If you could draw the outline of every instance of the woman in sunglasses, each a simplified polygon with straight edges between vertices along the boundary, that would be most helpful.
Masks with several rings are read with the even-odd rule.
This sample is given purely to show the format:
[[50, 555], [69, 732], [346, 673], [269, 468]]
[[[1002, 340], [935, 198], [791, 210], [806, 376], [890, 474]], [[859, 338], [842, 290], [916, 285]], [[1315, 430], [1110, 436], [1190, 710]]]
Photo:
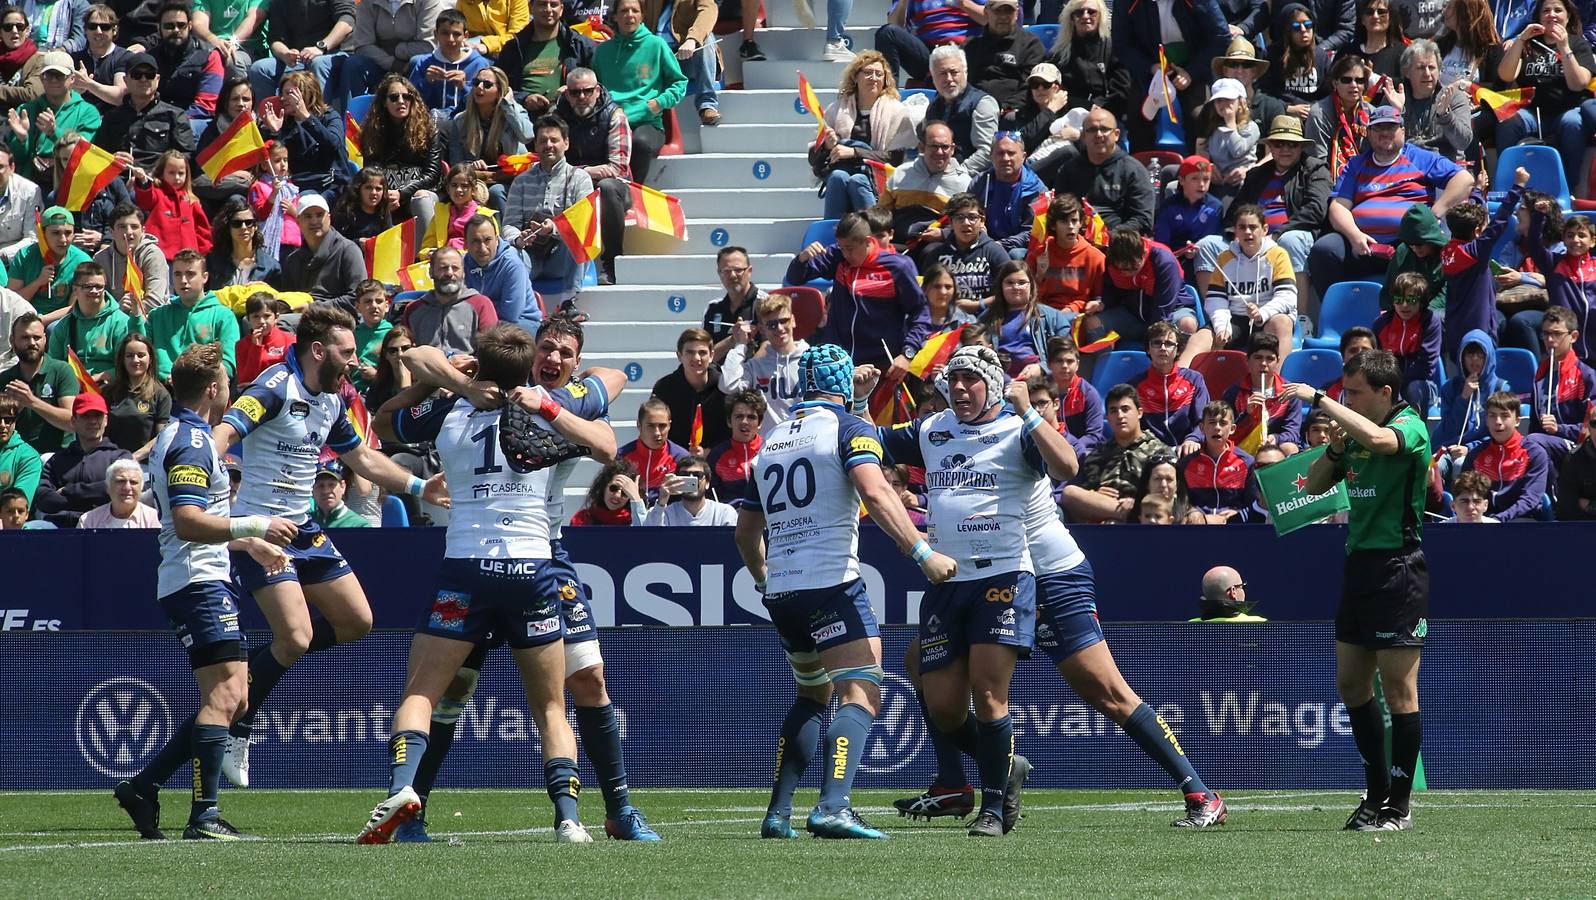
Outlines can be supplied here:
[[207, 258], [207, 290], [216, 290], [225, 286], [263, 282], [275, 284], [281, 273], [280, 263], [266, 248], [260, 225], [255, 211], [244, 197], [234, 196], [224, 202], [213, 219], [213, 247]]
[[375, 91], [376, 99], [362, 124], [360, 142], [365, 165], [382, 167], [387, 173], [386, 205], [396, 221], [415, 217], [418, 231], [424, 232], [430, 225], [442, 186], [445, 142], [414, 86], [403, 75], [391, 73], [383, 77]]
[[515, 101], [507, 73], [499, 67], [489, 67], [478, 72], [472, 79], [469, 99], [464, 109], [454, 116], [449, 131], [449, 160], [452, 167], [468, 166], [476, 170], [478, 177], [488, 182], [489, 206], [502, 212], [512, 174], [498, 169], [498, 157], [525, 153], [534, 133], [532, 121], [524, 107]]
[[343, 116], [327, 106], [317, 77], [310, 70], [298, 70], [284, 75], [278, 94], [280, 105], [267, 105], [262, 111], [263, 130], [269, 129], [277, 134], [276, 142], [287, 148], [289, 179], [299, 190], [334, 196], [349, 177]]
[[28, 16], [18, 7], [6, 7], [4, 13], [0, 15], [0, 108], [9, 109], [35, 99], [43, 93], [42, 76], [43, 63], [38, 47], [31, 37]]
[[[1103, 0], [1071, 0], [1062, 11], [1058, 36], [1048, 59], [1060, 72], [1060, 88], [1067, 94], [1068, 102], [1064, 109], [1101, 106], [1113, 112], [1118, 120], [1123, 120], [1130, 106], [1131, 82], [1130, 72], [1115, 53], [1111, 38], [1111, 17]], [[1035, 148], [1028, 141], [1028, 151]]]
[[1326, 96], [1331, 86], [1327, 71], [1330, 65], [1330, 54], [1319, 45], [1315, 21], [1309, 8], [1299, 3], [1291, 3], [1284, 6], [1277, 17], [1277, 30], [1283, 37], [1275, 44], [1271, 67], [1266, 74], [1263, 91], [1286, 102], [1288, 112], [1306, 119], [1312, 104]]

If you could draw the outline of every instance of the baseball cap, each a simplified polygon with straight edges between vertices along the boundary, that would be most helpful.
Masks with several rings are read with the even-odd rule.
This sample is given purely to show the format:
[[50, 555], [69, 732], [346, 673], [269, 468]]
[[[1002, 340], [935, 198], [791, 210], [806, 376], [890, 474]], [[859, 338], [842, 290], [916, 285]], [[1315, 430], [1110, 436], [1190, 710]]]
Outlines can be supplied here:
[[1383, 124], [1399, 124], [1403, 122], [1402, 114], [1392, 106], [1382, 106], [1374, 109], [1370, 115], [1369, 122], [1370, 127]]
[[1030, 71], [1027, 77], [1027, 82], [1041, 79], [1054, 84], [1060, 84], [1062, 80], [1061, 72], [1054, 63], [1042, 62], [1034, 66]]
[[72, 213], [63, 207], [59, 206], [53, 206], [45, 209], [41, 215], [41, 221], [44, 226], [67, 225], [74, 225], [75, 223]]
[[98, 394], [85, 392], [77, 395], [73, 402], [72, 413], [75, 416], [83, 415], [94, 412], [105, 414], [109, 413], [106, 402], [102, 396]]
[[1201, 173], [1209, 173], [1213, 172], [1213, 166], [1209, 159], [1195, 154], [1184, 158], [1180, 164], [1177, 177], [1182, 178], [1192, 174]]
[[341, 479], [343, 476], [343, 468], [341, 463], [336, 459], [331, 459], [323, 462], [318, 465], [315, 475], [316, 479], [324, 476], [328, 476]]
[[40, 55], [41, 62], [40, 73], [56, 72], [65, 75], [71, 75], [73, 71], [72, 59], [69, 54], [63, 51], [55, 50], [45, 52]]
[[301, 196], [298, 201], [296, 208], [296, 215], [301, 215], [311, 209], [316, 208], [330, 212], [330, 210], [327, 200], [319, 194], [312, 193], [308, 193]]
[[1244, 87], [1239, 80], [1232, 78], [1218, 78], [1211, 85], [1210, 100], [1228, 99], [1233, 100], [1240, 100], [1245, 98], [1246, 92]]
[[159, 74], [159, 67], [152, 55], [146, 52], [141, 52], [133, 54], [127, 58], [124, 71], [131, 72], [140, 68], [148, 68], [154, 70]]
[[240, 461], [237, 457], [231, 454], [225, 454], [222, 459], [223, 464], [231, 476], [241, 476], [242, 470]]

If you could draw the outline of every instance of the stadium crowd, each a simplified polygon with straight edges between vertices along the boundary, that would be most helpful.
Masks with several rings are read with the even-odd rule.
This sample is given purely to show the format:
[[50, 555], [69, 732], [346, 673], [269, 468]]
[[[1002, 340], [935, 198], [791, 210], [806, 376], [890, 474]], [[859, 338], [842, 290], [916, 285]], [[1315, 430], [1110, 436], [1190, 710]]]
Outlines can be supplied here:
[[[722, 247], [715, 271], [726, 293], [675, 341], [680, 367], [659, 381], [637, 415], [638, 434], [595, 479], [572, 525], [732, 525], [765, 431], [785, 420], [797, 395], [797, 357], [813, 343], [839, 344], [878, 386], [857, 404], [883, 425], [938, 408], [937, 367], [956, 346], [988, 345], [1082, 457], [1081, 473], [1056, 494], [1071, 523], [1219, 524], [1267, 521], [1254, 472], [1328, 440], [1329, 417], [1283, 395], [1287, 382], [1307, 382], [1337, 397], [1342, 360], [1377, 346], [1399, 357], [1406, 400], [1429, 418], [1436, 455], [1429, 509], [1461, 523], [1596, 517], [1596, 348], [1590, 336], [1596, 269], [1586, 148], [1596, 131], [1596, 3], [1378, 0], [1115, 2], [901, 0], [866, 49], [847, 45], [848, 3], [828, 3], [824, 60], [847, 63], [821, 139], [808, 149], [820, 215], [836, 228], [795, 254], [777, 291], [758, 286], [748, 250]], [[632, 192], [679, 131], [677, 110], [689, 102], [703, 128], [721, 123], [716, 33], [741, 34], [740, 59], [758, 62], [757, 3], [542, 0], [252, 0], [61, 2], [0, 7], [0, 281], [0, 527], [153, 527], [139, 468], [171, 416], [170, 365], [189, 344], [217, 342], [239, 388], [285, 356], [297, 308], [328, 300], [356, 316], [358, 359], [341, 390], [372, 411], [410, 385], [398, 352], [430, 344], [466, 366], [482, 331], [502, 321], [529, 328], [556, 313], [580, 319], [583, 283], [613, 284]], [[329, 454], [316, 485], [317, 521], [337, 527], [381, 524], [385, 498]], [[372, 278], [364, 242], [412, 219], [428, 287], [402, 291]], [[268, 143], [256, 166], [212, 179], [201, 164], [250, 115]], [[588, 265], [556, 227], [555, 216], [597, 191], [603, 253]], [[88, 143], [113, 156], [121, 170], [87, 197], [71, 188]], [[913, 517], [924, 505], [923, 472], [891, 465], [885, 473]], [[386, 442], [381, 450], [423, 478], [439, 467], [429, 446]], [[405, 500], [411, 522], [442, 514]]]

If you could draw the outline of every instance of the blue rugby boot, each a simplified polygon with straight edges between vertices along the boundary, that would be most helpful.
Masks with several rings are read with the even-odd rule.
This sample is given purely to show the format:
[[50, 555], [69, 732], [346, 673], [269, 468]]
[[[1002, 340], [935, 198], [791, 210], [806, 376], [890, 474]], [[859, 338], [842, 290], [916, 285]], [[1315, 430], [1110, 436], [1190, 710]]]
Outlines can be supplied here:
[[810, 834], [818, 838], [837, 839], [886, 839], [889, 835], [869, 825], [849, 806], [834, 814], [825, 816], [817, 807], [809, 816], [806, 827]]
[[617, 818], [605, 818], [604, 829], [609, 838], [618, 840], [629, 841], [658, 842], [662, 840], [661, 836], [649, 826], [640, 810], [633, 806], [622, 807]]

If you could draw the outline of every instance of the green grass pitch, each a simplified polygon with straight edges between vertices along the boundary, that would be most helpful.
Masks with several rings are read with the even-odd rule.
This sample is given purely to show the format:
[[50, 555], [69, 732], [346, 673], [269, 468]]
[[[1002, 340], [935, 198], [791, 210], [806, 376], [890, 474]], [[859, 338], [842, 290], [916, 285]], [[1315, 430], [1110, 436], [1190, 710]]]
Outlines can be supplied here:
[[[360, 848], [351, 842], [380, 791], [225, 791], [224, 816], [261, 840], [234, 844], [139, 841], [107, 788], [106, 792], [0, 793], [0, 888], [6, 897], [512, 897], [913, 897], [1248, 897], [1591, 896], [1596, 889], [1596, 792], [1426, 792], [1415, 803], [1416, 829], [1402, 834], [1356, 834], [1337, 831], [1356, 800], [1355, 792], [1234, 792], [1229, 825], [1201, 833], [1171, 829], [1178, 805], [1168, 792], [1029, 791], [1020, 827], [1005, 839], [973, 840], [948, 819], [914, 824], [888, 813], [889, 792], [858, 792], [854, 801], [866, 818], [892, 834], [885, 842], [759, 841], [757, 834], [766, 794], [756, 791], [639, 790], [634, 797], [666, 839], [659, 845], [605, 842], [596, 791], [583, 796], [584, 817], [599, 842], [590, 846], [555, 845], [550, 827], [551, 807], [542, 791], [439, 790], [428, 812], [435, 844]], [[186, 814], [186, 793], [175, 785], [165, 792], [164, 827], [175, 837]]]

